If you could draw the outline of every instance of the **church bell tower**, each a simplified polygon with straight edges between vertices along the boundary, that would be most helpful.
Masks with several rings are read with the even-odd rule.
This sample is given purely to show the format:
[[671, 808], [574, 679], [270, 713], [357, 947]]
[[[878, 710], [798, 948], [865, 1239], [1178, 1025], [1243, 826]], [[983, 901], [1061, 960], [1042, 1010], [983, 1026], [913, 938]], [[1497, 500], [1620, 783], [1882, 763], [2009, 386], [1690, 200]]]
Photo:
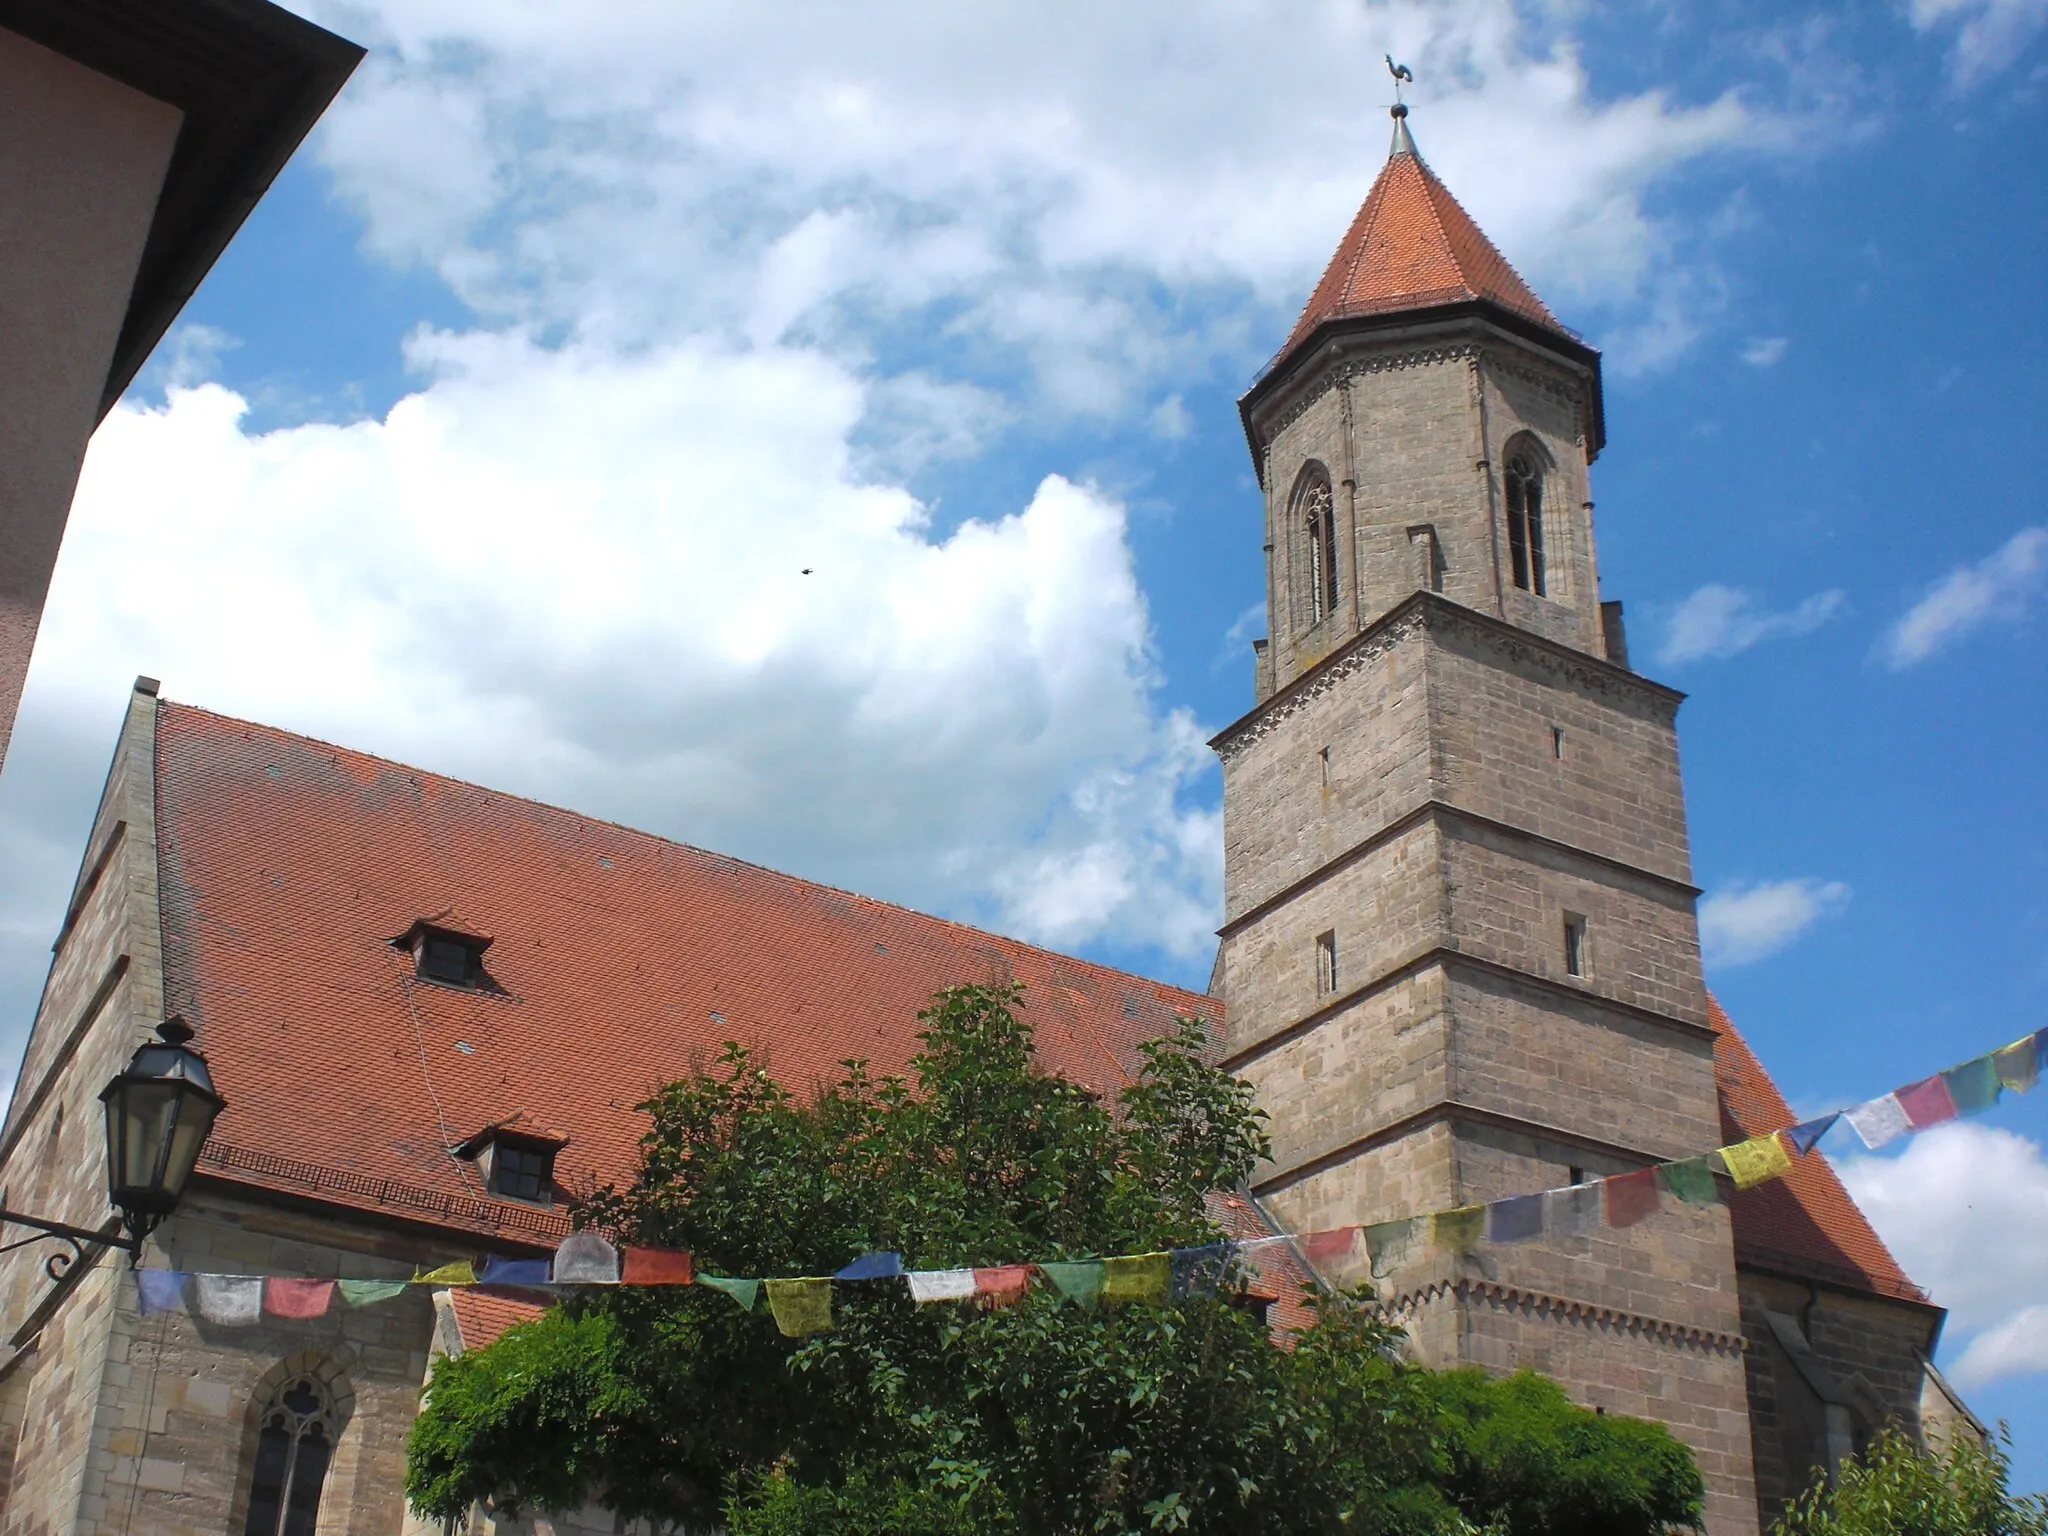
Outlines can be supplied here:
[[[1278, 356], [1240, 403], [1263, 494], [1269, 640], [1257, 650], [1255, 707], [1213, 741], [1223, 763], [1226, 910], [1218, 972], [1229, 1021], [1225, 1063], [1256, 1086], [1274, 1143], [1254, 1191], [1294, 1230], [1371, 1223], [1598, 1180], [1711, 1148], [1722, 1141], [1675, 730], [1680, 694], [1629, 669], [1618, 605], [1600, 601], [1588, 467], [1603, 445], [1600, 356], [1554, 317], [1423, 162], [1397, 106], [1391, 155]], [[1543, 1370], [1583, 1403], [1667, 1422], [1699, 1455], [1713, 1536], [1747, 1536], [1758, 1529], [1734, 1258], [1726, 1208], [1673, 1201], [1625, 1229], [1598, 1218], [1596, 1203], [1553, 1198], [1542, 1236], [1455, 1253], [1424, 1244], [1374, 1283], [1426, 1363]]]

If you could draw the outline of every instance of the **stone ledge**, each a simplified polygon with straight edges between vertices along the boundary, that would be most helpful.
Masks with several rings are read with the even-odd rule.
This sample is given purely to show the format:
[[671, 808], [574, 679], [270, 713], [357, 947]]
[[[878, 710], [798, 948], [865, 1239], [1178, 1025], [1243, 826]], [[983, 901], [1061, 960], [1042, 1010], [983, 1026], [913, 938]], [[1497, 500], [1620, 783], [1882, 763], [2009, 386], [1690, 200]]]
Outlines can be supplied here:
[[1565, 1298], [1490, 1281], [1462, 1279], [1435, 1281], [1378, 1303], [1379, 1309], [1390, 1316], [1414, 1312], [1446, 1298], [1482, 1300], [1504, 1310], [1513, 1309], [1553, 1317], [1562, 1322], [1614, 1327], [1652, 1337], [1662, 1342], [1682, 1344], [1717, 1353], [1742, 1355], [1748, 1346], [1742, 1335], [1656, 1318], [1595, 1303]]

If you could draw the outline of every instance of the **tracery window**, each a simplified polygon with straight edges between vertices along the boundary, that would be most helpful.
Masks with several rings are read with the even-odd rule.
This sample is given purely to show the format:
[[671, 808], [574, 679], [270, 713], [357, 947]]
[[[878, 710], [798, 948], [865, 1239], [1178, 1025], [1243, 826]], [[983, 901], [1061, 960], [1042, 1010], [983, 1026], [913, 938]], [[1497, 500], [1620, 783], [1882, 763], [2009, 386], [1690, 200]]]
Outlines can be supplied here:
[[1509, 453], [1505, 477], [1508, 533], [1514, 585], [1544, 596], [1547, 590], [1543, 520], [1543, 473], [1535, 454], [1526, 448]]
[[314, 1536], [319, 1500], [333, 1450], [336, 1427], [333, 1403], [321, 1383], [312, 1375], [298, 1375], [282, 1384], [263, 1413], [259, 1429], [244, 1536]]
[[1294, 518], [1304, 537], [1304, 570], [1306, 593], [1301, 615], [1306, 628], [1321, 624], [1335, 612], [1338, 599], [1338, 583], [1334, 510], [1331, 483], [1319, 465], [1312, 465], [1304, 473], [1295, 495]]

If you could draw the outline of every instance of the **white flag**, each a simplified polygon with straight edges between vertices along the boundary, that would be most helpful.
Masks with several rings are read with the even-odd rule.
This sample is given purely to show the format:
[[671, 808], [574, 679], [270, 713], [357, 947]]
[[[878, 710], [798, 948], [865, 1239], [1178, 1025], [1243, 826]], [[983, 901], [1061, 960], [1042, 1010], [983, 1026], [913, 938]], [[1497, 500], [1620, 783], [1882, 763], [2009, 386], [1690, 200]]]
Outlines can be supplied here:
[[910, 1272], [907, 1276], [913, 1300], [919, 1304], [970, 1299], [976, 1294], [976, 1288], [973, 1268], [962, 1268], [920, 1272]]
[[1870, 1149], [1878, 1149], [1911, 1129], [1911, 1123], [1905, 1111], [1894, 1094], [1889, 1093], [1843, 1112], [1844, 1116]]
[[252, 1325], [260, 1320], [262, 1313], [263, 1281], [260, 1277], [246, 1277], [201, 1274], [194, 1276], [199, 1313], [208, 1321], [230, 1325]]

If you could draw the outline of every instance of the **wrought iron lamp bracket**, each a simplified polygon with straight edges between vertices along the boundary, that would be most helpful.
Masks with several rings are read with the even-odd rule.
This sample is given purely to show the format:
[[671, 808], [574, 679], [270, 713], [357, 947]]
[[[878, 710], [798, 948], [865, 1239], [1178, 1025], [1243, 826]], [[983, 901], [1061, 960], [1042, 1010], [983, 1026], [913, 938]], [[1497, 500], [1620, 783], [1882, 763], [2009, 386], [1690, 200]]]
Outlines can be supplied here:
[[34, 1229], [31, 1235], [0, 1245], [0, 1253], [9, 1252], [38, 1242], [55, 1241], [68, 1245], [69, 1252], [61, 1251], [48, 1256], [43, 1269], [51, 1282], [61, 1282], [76, 1262], [85, 1258], [88, 1245], [96, 1249], [117, 1248], [129, 1253], [131, 1266], [139, 1256], [142, 1236], [90, 1230], [0, 1208], [0, 1226], [13, 1225]]

